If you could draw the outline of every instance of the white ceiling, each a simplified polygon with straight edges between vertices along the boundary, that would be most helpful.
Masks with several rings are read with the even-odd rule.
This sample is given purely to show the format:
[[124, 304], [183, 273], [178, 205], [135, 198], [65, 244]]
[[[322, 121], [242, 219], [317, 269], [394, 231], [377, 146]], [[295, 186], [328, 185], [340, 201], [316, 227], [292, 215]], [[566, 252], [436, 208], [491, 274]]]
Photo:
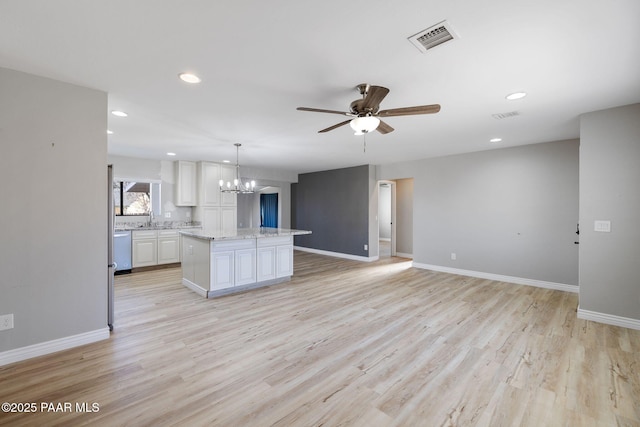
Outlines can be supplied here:
[[[433, 1], [329, 0], [310, 2], [295, 0], [250, 1], [246, 0], [100, 0], [1, 0], [0, 5], [0, 66], [106, 91], [110, 108], [127, 111], [129, 118], [108, 117], [108, 127], [115, 133], [108, 137], [109, 154], [167, 160], [166, 152], [174, 151], [179, 159], [222, 161], [235, 159], [235, 142], [241, 142], [240, 165], [306, 172], [366, 164], [378, 164], [579, 137], [579, 114], [640, 101], [640, 0]], [[360, 97], [354, 87], [363, 82], [391, 89], [380, 109], [438, 103], [443, 107], [438, 114], [384, 119], [397, 130], [386, 135], [376, 132], [366, 135], [366, 153], [362, 136], [354, 136], [348, 125], [321, 135], [317, 131], [347, 119], [338, 115], [295, 111], [298, 106], [347, 111], [350, 102]], [[448, 20], [460, 38], [422, 54], [406, 38], [443, 20]], [[186, 70], [202, 77], [200, 85], [187, 85], [176, 76]], [[529, 96], [519, 101], [506, 101], [506, 94], [525, 90]], [[517, 117], [497, 121], [491, 114], [520, 111]], [[504, 139], [498, 144], [488, 142], [493, 136]]]

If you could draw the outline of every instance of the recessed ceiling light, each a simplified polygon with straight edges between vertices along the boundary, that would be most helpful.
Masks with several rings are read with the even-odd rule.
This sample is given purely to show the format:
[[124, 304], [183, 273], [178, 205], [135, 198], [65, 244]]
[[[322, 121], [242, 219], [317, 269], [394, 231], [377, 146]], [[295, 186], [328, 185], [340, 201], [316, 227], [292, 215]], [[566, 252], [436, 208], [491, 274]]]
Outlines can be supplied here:
[[508, 95], [506, 97], [507, 100], [515, 100], [523, 98], [527, 95], [525, 92], [516, 92]]
[[228, 160], [223, 160], [223, 163], [230, 163], [230, 161]]
[[201, 79], [197, 76], [195, 74], [187, 73], [181, 73], [180, 75], [179, 73], [179, 78], [185, 82], [193, 84], [200, 83]]
[[494, 143], [501, 142], [502, 140], [502, 138], [493, 138], [488, 142]]
[[177, 154], [173, 152], [167, 152], [166, 154], [169, 156], [174, 156]]
[[113, 131], [109, 130], [108, 130], [105, 132], [109, 135], [113, 134]]
[[127, 117], [128, 115], [127, 113], [122, 111], [116, 110], [112, 110], [111, 113], [112, 114], [119, 117]]

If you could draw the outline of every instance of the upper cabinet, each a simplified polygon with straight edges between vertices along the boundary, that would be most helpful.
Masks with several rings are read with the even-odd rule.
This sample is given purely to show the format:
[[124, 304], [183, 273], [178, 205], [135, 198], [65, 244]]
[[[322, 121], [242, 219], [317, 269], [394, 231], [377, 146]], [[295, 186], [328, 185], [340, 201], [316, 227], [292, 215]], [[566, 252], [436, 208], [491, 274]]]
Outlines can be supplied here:
[[236, 176], [236, 168], [232, 165], [226, 165], [203, 161], [198, 162], [184, 161], [176, 161], [176, 174], [177, 178], [175, 206], [198, 206], [207, 207], [222, 206], [235, 207], [237, 204], [237, 198], [235, 193], [224, 193], [220, 191], [220, 180], [233, 183]]
[[187, 161], [176, 161], [176, 175], [177, 179], [176, 186], [176, 191], [175, 206], [196, 206], [197, 202], [196, 194], [197, 184], [197, 170], [195, 162]]
[[197, 170], [198, 206], [220, 206], [220, 197], [219, 182], [221, 175], [220, 164], [202, 161], [197, 163]]

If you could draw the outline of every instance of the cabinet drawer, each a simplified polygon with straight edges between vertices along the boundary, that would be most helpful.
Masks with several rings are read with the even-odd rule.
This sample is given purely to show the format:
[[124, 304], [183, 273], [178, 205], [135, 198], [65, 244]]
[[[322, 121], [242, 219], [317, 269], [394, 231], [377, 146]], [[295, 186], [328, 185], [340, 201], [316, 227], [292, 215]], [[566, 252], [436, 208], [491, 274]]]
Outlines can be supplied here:
[[157, 237], [157, 231], [155, 230], [135, 230], [133, 231], [132, 232], [132, 239], [134, 240], [138, 239], [155, 238]]
[[214, 240], [211, 246], [211, 251], [213, 252], [228, 251], [244, 249], [255, 249], [256, 245], [256, 241], [253, 239], [241, 239], [239, 240], [218, 240], [220, 241]]
[[159, 230], [157, 231], [158, 235], [159, 238], [164, 237], [171, 237], [178, 236], [179, 234], [179, 230], [175, 229], [167, 229], [165, 230]]

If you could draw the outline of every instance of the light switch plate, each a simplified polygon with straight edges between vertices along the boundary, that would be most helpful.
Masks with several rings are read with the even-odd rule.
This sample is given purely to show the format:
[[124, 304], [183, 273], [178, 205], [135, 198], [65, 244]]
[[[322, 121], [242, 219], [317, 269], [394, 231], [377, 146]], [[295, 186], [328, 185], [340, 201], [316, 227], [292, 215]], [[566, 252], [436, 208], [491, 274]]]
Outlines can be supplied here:
[[611, 221], [607, 220], [597, 220], [595, 221], [594, 222], [594, 231], [599, 232], [611, 232]]

